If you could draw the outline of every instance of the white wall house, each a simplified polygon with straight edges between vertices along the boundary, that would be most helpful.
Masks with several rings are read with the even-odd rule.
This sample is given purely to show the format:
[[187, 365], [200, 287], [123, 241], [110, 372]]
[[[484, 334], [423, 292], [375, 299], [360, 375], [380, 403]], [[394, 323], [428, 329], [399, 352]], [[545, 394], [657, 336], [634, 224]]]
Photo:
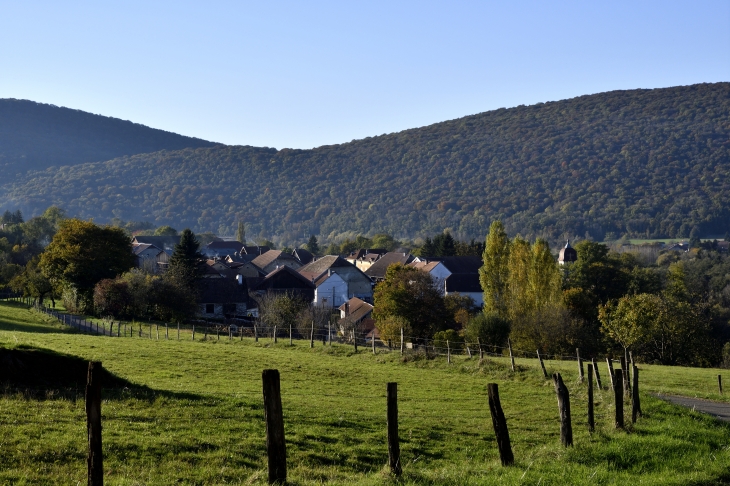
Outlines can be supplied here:
[[314, 282], [316, 286], [313, 304], [326, 307], [337, 308], [348, 301], [348, 283], [339, 275], [336, 272], [332, 271], [324, 275]]

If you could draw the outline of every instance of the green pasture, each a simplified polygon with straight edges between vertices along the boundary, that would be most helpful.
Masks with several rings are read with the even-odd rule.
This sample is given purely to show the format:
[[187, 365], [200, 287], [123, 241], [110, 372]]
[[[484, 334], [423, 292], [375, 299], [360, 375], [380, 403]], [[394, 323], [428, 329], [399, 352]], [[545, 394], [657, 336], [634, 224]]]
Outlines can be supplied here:
[[[548, 372], [561, 371], [570, 391], [575, 447], [560, 446], [557, 403], [552, 381], [543, 379], [536, 360], [517, 358], [517, 372], [510, 372], [508, 358], [488, 358], [484, 362], [457, 355], [449, 366], [443, 358], [429, 359], [382, 352], [374, 356], [369, 349], [341, 345], [309, 347], [308, 341], [278, 341], [228, 340], [228, 336], [177, 340], [171, 328], [170, 340], [133, 337], [117, 338], [84, 335], [64, 328], [45, 316], [16, 303], [0, 303], [0, 463], [0, 484], [76, 484], [86, 482], [86, 436], [83, 392], [85, 363], [99, 359], [110, 374], [105, 380], [102, 410], [106, 484], [266, 484], [265, 432], [261, 391], [261, 371], [268, 368], [280, 369], [290, 483], [297, 485], [324, 484], [399, 484], [456, 485], [507, 484], [722, 484], [730, 482], [730, 426], [651, 397], [658, 392], [727, 400], [716, 392], [717, 370], [640, 365], [643, 417], [626, 431], [612, 428], [613, 402], [604, 362], [600, 367], [605, 389], [596, 392], [597, 431], [590, 435], [586, 425], [586, 385], [579, 382], [576, 361], [546, 361]], [[389, 381], [398, 382], [403, 478], [391, 478], [387, 471], [385, 389]], [[488, 408], [486, 384], [498, 383], [515, 455], [515, 466], [504, 468], [500, 464]]]

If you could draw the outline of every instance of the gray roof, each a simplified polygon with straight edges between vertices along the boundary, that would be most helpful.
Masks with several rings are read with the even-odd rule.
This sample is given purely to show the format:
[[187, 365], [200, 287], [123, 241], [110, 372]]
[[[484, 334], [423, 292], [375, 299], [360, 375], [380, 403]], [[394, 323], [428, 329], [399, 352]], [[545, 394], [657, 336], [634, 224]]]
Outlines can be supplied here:
[[393, 264], [399, 263], [405, 265], [411, 262], [415, 258], [410, 253], [390, 252], [384, 255], [369, 267], [364, 273], [372, 279], [384, 279], [388, 267]]

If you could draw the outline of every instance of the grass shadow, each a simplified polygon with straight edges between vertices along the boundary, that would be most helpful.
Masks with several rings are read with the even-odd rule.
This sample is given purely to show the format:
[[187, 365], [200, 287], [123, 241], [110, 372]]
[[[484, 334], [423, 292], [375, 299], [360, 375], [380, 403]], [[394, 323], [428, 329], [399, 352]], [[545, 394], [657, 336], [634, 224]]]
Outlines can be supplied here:
[[15, 302], [1, 302], [0, 307], [4, 308], [0, 315], [0, 331], [12, 331], [34, 333], [63, 333], [76, 332], [70, 328], [65, 328], [59, 323], [39, 323], [40, 314], [32, 312], [29, 307], [24, 304]]
[[[19, 394], [28, 399], [42, 400], [62, 398], [76, 400], [84, 397], [88, 368], [88, 361], [80, 357], [59, 353], [51, 350], [22, 345], [8, 348], [0, 346], [0, 392], [6, 394]], [[101, 379], [104, 399], [117, 400], [131, 398], [152, 401], [159, 397], [194, 400], [203, 398], [194, 394], [154, 390], [146, 386], [136, 384], [115, 375], [102, 367], [103, 373]]]

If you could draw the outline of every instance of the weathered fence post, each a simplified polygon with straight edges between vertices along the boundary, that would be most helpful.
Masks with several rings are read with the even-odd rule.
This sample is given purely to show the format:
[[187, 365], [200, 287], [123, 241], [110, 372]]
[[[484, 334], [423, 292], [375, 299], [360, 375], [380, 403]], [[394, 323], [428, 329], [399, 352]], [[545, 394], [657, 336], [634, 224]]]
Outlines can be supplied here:
[[623, 375], [623, 370], [617, 368], [614, 372], [614, 387], [613, 385], [615, 404], [615, 428], [624, 428], [623, 398], [623, 389], [622, 385]]
[[273, 337], [274, 343], [277, 343], [277, 326], [275, 325], [273, 329]]
[[283, 412], [280, 389], [280, 378], [278, 370], [263, 370], [262, 376], [263, 386], [264, 411], [266, 426], [266, 440], [268, 459], [268, 484], [285, 483], [287, 475], [286, 458], [286, 446], [284, 432]]
[[229, 326], [228, 331], [229, 337], [229, 341], [233, 340], [232, 339], [232, 329], [230, 325]]
[[587, 364], [588, 388], [587, 392], [588, 396], [588, 423], [589, 431], [592, 432], [595, 430], [594, 405], [593, 388], [593, 384], [594, 364]]
[[639, 394], [639, 377], [638, 368], [634, 364], [633, 369], [633, 376], [632, 399], [632, 423], [636, 423], [637, 417], [641, 415], [640, 401]]
[[404, 332], [402, 326], [400, 329], [400, 354], [403, 355], [404, 351]]
[[120, 320], [117, 324], [117, 337], [120, 337], [120, 332], [121, 322]]
[[508, 346], [510, 359], [511, 365], [511, 371], [514, 372], [515, 370], [515, 364], [511, 346], [511, 342], [509, 338], [508, 341]]
[[447, 363], [450, 364], [451, 362], [450, 345], [449, 340], [446, 340], [447, 350]]
[[465, 344], [467, 352], [468, 358], [472, 359], [472, 354], [468, 343], [465, 340]]
[[177, 325], [177, 339], [179, 342], [180, 338], [180, 324], [178, 320]]
[[314, 320], [312, 320], [310, 335], [310, 348], [313, 348], [314, 346]]
[[569, 392], [562, 379], [561, 375], [558, 373], [553, 373], [553, 379], [558, 402], [560, 421], [560, 429], [561, 443], [565, 446], [572, 446], [573, 444], [571, 418], [570, 409]]
[[579, 348], [576, 348], [576, 354], [578, 363], [579, 373], [579, 379], [581, 383], [584, 381], [584, 373], [583, 362], [580, 356]]
[[193, 323], [192, 330], [192, 336], [191, 340], [194, 341], [195, 339], [195, 326]]
[[156, 334], [156, 340], [160, 341], [159, 340], [159, 323], [157, 323], [155, 324]]
[[549, 378], [548, 377], [548, 374], [545, 367], [543, 360], [539, 352], [539, 348], [537, 351], [537, 357], [543, 373], [545, 379]]
[[626, 357], [622, 356], [620, 359], [620, 368], [621, 366], [623, 380], [622, 383], [616, 383], [623, 388], [624, 393], [626, 397], [630, 397], [630, 386], [629, 382], [630, 378]]
[[481, 343], [480, 338], [477, 338], [478, 345], [479, 349], [480, 361], [484, 360], [483, 359], [483, 352]]
[[396, 476], [400, 476], [402, 472], [402, 468], [400, 460], [398, 421], [397, 385], [394, 381], [387, 384], [387, 434], [389, 461], [389, 465], [391, 473]]
[[254, 324], [254, 332], [255, 342], [258, 342], [258, 333], [256, 324]]
[[502, 466], [508, 466], [514, 464], [514, 458], [511, 446], [506, 419], [501, 406], [498, 390], [498, 385], [494, 383], [488, 383], [489, 407], [496, 438]]
[[293, 325], [289, 324], [289, 343], [291, 347], [293, 344], [292, 330], [292, 326]]
[[600, 376], [598, 368], [595, 357], [591, 360], [595, 376], [596, 384], [599, 390], [603, 389], [602, 388]]
[[103, 485], [103, 466], [102, 443], [101, 406], [101, 386], [102, 362], [89, 362], [85, 394], [87, 421], [88, 451], [87, 461], [88, 475], [88, 486], [99, 486]]
[[717, 379], [718, 377], [718, 382], [719, 394], [721, 394], [723, 393], [722, 384], [722, 376], [718, 374]]
[[168, 325], [166, 322], [165, 327], [165, 339], [168, 340], [169, 338], [169, 332]]
[[220, 339], [220, 329], [216, 324], [216, 331], [217, 341], [221, 340]]
[[355, 330], [353, 330], [352, 333], [354, 348], [355, 353], [357, 353], [358, 349], [357, 348], [357, 336]]
[[607, 371], [608, 369], [609, 378], [611, 386], [611, 390], [615, 390], [614, 386], [615, 378], [615, 374], [613, 368], [612, 362], [610, 357], [606, 357]]
[[371, 341], [372, 341], [372, 352], [375, 356], [376, 352], [375, 335], [375, 328], [373, 328], [372, 333]]

